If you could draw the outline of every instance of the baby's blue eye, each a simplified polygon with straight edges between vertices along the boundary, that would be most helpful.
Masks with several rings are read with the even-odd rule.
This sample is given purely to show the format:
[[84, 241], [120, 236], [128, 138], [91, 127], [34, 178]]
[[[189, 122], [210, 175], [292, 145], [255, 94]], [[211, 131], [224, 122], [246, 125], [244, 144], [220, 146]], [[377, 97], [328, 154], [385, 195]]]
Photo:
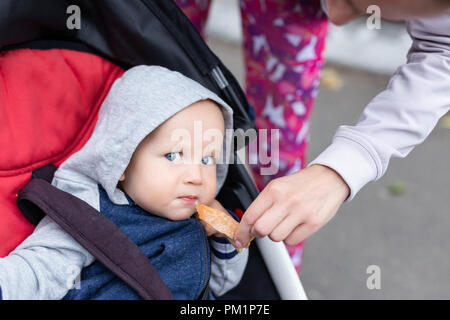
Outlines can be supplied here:
[[181, 158], [180, 152], [172, 152], [165, 155], [165, 156], [169, 161], [173, 161], [180, 160]]
[[203, 157], [202, 160], [202, 164], [209, 165], [214, 164], [215, 161], [213, 156], [205, 156], [207, 157]]

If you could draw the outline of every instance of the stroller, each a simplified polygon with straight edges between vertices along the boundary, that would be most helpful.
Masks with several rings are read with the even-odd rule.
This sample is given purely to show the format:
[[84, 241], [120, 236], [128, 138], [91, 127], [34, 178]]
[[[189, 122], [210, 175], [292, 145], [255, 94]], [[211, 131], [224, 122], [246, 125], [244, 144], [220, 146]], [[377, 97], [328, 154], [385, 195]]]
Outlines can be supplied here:
[[[139, 64], [158, 65], [178, 71], [200, 83], [217, 94], [234, 109], [234, 129], [247, 130], [253, 128], [252, 110], [235, 78], [207, 46], [194, 27], [174, 2], [166, 0], [39, 0], [1, 0], [0, 5], [0, 62], [0, 70], [7, 61], [6, 56], [18, 52], [26, 55], [16, 67], [28, 62], [27, 53], [45, 58], [55, 49], [61, 49], [67, 64], [73, 69], [74, 61], [102, 64], [99, 68], [105, 73], [109, 72], [103, 85], [107, 86], [125, 70]], [[25, 157], [20, 161], [13, 159], [13, 149], [18, 141], [10, 138], [13, 134], [0, 130], [0, 143], [6, 145], [7, 155], [0, 158], [0, 178], [3, 182], [0, 188], [0, 244], [0, 256], [5, 256], [29, 234], [44, 215], [48, 215], [70, 234], [94, 256], [145, 299], [166, 299], [164, 286], [150, 262], [140, 253], [138, 248], [107, 219], [97, 214], [94, 222], [91, 215], [92, 210], [76, 199], [50, 185], [55, 168], [77, 148], [73, 142], [65, 154], [53, 152], [52, 156], [42, 157], [37, 160]], [[305, 293], [285, 247], [282, 243], [274, 243], [268, 237], [254, 240], [249, 249], [249, 260], [240, 284], [218, 299], [306, 299]], [[230, 164], [227, 178], [217, 198], [226, 207], [242, 213], [259, 194], [244, 164]], [[73, 96], [71, 106], [78, 115], [86, 105], [93, 101], [98, 106], [105, 94], [99, 87], [94, 98], [88, 95], [81, 95], [82, 103], [73, 103]], [[97, 109], [91, 108], [89, 117], [83, 117], [90, 121], [90, 127], [84, 130], [84, 138], [77, 141], [79, 148], [85, 142], [95, 123]], [[38, 100], [32, 107], [25, 107], [24, 112], [46, 113], [45, 104]], [[0, 94], [0, 116], [4, 119], [10, 119], [11, 115], [2, 103]], [[47, 69], [54, 82], [58, 82], [61, 74]], [[42, 137], [35, 140], [40, 142], [39, 149], [45, 148], [45, 133], [39, 132]], [[73, 70], [79, 85], [83, 86], [84, 77]], [[69, 22], [73, 14], [79, 14], [78, 24]], [[29, 88], [38, 78], [23, 80]], [[37, 120], [25, 116], [25, 126]], [[20, 145], [30, 149], [36, 145]], [[35, 61], [26, 69], [35, 67]], [[31, 126], [45, 131], [41, 126]], [[67, 123], [68, 130], [75, 130]], [[70, 113], [66, 121], [71, 122]], [[6, 167], [12, 161], [13, 165]]]

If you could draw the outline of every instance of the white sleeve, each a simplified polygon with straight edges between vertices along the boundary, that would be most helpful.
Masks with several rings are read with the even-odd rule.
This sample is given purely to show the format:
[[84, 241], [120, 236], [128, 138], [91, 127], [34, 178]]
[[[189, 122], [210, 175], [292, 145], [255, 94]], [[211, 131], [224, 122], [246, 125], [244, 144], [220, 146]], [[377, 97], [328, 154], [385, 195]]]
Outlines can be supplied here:
[[63, 298], [69, 290], [83, 268], [93, 262], [94, 258], [69, 235], [48, 217], [44, 217], [31, 235], [27, 238], [13, 251], [7, 256], [0, 259], [0, 286], [3, 300], [35, 300], [40, 299], [51, 300]]
[[434, 17], [407, 21], [407, 28], [413, 42], [407, 57], [407, 63], [399, 67], [391, 79], [386, 89], [375, 97], [365, 108], [357, 124], [353, 126], [340, 126], [334, 136], [332, 144], [308, 165], [321, 164], [330, 167], [340, 174], [349, 186], [351, 192], [347, 201], [351, 200], [364, 185], [383, 176], [392, 157], [402, 158], [407, 156], [413, 149], [417, 145], [424, 141], [436, 125], [439, 119], [449, 111], [450, 107], [450, 10], [442, 14]]
[[221, 296], [238, 285], [242, 277], [246, 267], [248, 258], [248, 249], [243, 248], [239, 254], [226, 238], [222, 238], [210, 237], [211, 257], [211, 276], [209, 286], [215, 296]]

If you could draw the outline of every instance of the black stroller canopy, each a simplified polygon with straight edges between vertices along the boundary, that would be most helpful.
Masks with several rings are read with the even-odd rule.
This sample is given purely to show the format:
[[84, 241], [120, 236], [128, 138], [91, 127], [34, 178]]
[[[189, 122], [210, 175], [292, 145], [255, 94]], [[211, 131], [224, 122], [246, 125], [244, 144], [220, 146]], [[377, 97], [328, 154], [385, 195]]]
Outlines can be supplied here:
[[[0, 5], [0, 30], [8, 30], [0, 34], [0, 49], [4, 50], [23, 47], [41, 49], [58, 47], [91, 52], [105, 57], [126, 69], [141, 64], [160, 65], [180, 72], [220, 95], [232, 106], [235, 112], [235, 128], [247, 129], [254, 128], [253, 123], [248, 115], [250, 109], [243, 92], [230, 72], [206, 45], [191, 23], [173, 1], [163, 0], [52, 0], [1, 0]], [[79, 25], [73, 24], [74, 15], [79, 15]]]

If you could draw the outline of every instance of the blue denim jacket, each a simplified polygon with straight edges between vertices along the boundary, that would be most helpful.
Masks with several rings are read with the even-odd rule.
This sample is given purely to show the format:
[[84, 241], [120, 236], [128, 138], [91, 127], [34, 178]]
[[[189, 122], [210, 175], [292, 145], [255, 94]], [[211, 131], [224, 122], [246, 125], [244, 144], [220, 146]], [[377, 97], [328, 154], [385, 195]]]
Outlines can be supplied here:
[[[178, 221], [174, 221], [156, 216], [142, 209], [128, 197], [129, 205], [117, 205], [111, 202], [104, 189], [99, 184], [100, 202], [100, 212], [113, 222], [134, 242], [138, 245], [154, 266], [172, 293], [175, 299], [197, 299], [203, 290], [208, 285], [210, 274], [210, 251], [207, 236], [200, 222], [194, 218]], [[97, 261], [82, 270], [80, 288], [71, 289], [63, 299], [106, 299], [110, 300], [141, 299], [138, 295], [121, 280], [100, 263]]]

